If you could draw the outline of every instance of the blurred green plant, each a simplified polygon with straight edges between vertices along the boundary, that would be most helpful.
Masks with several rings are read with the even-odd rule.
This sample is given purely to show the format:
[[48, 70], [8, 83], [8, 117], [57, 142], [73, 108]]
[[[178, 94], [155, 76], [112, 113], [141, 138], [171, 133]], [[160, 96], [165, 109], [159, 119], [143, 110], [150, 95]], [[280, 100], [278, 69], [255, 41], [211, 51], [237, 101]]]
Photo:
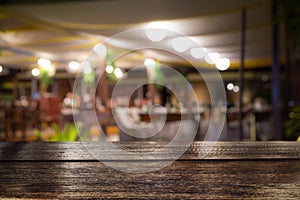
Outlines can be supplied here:
[[91, 71], [90, 73], [83, 73], [83, 78], [84, 82], [88, 84], [89, 85], [90, 85], [94, 84], [96, 75], [95, 71]]
[[57, 123], [53, 123], [49, 125], [48, 123], [42, 123], [41, 125], [41, 129], [35, 129], [34, 132], [35, 136], [39, 138], [43, 141], [62, 142], [76, 141], [78, 136], [78, 132], [74, 123], [66, 123], [61, 129]]
[[295, 106], [297, 107], [292, 108], [290, 112], [289, 113], [289, 118], [285, 123], [285, 139], [290, 140], [295, 140], [298, 138], [299, 141], [300, 137], [300, 106]]
[[[113, 73], [108, 73], [107, 75], [109, 79], [110, 80], [115, 81], [119, 80], [118, 79], [115, 74], [116, 73], [111, 72]], [[113, 61], [110, 65], [113, 67], [113, 70], [117, 69], [116, 68], [115, 64]]]
[[51, 83], [52, 82], [52, 78], [50, 76], [48, 71], [44, 69], [43, 70], [42, 68], [40, 73], [39, 78], [41, 82], [41, 87], [45, 89], [48, 88], [48, 87]]
[[108, 48], [107, 50], [106, 59], [106, 65], [110, 65], [114, 63], [114, 51], [112, 49]]
[[[110, 66], [109, 65], [113, 67], [113, 71], [115, 70], [116, 66], [115, 67], [114, 56], [114, 51], [112, 49], [108, 48], [107, 50], [106, 61], [106, 66]], [[118, 79], [113, 72], [111, 73], [109, 73], [107, 74], [109, 79], [113, 81], [119, 80]]]
[[[165, 79], [165, 76], [160, 66], [160, 64], [157, 60], [153, 68], [153, 73], [151, 75], [150, 80], [154, 82], [163, 83], [164, 83]], [[163, 88], [161, 84], [155, 84], [155, 85], [158, 90], [162, 90], [162, 88]]]

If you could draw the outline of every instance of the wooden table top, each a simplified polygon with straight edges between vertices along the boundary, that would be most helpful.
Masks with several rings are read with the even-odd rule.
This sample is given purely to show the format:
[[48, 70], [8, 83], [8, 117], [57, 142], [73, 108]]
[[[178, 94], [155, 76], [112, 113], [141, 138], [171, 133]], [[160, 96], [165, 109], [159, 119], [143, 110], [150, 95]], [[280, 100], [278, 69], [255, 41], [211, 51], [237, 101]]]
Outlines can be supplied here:
[[[33, 199], [116, 199], [124, 198], [133, 199], [300, 199], [300, 143], [294, 142], [219, 142], [215, 144], [211, 142], [194, 142], [180, 158], [166, 167], [157, 171], [141, 174], [120, 172], [105, 165], [94, 158], [85, 147], [96, 148], [102, 143], [48, 143], [44, 142], [30, 143], [11, 143], [1, 142], [0, 147], [0, 199], [16, 199], [20, 198]], [[166, 150], [161, 149], [166, 143], [148, 142], [129, 142], [127, 143], [114, 143], [131, 152], [143, 151], [153, 151], [161, 148], [160, 153], [173, 153], [181, 144], [174, 145]], [[133, 168], [142, 164], [155, 165], [159, 160], [138, 157], [127, 159], [121, 155], [113, 160], [105, 160], [109, 162], [131, 163]], [[204, 157], [199, 157], [199, 152], [208, 150], [213, 149]], [[108, 150], [108, 154], [113, 153]]]

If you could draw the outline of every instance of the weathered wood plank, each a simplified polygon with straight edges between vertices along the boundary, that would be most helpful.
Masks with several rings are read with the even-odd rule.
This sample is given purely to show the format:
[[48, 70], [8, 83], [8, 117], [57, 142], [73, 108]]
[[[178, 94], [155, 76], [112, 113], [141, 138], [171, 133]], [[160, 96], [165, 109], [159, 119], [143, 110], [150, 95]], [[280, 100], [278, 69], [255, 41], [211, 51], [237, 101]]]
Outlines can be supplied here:
[[[100, 143], [0, 143], [0, 199], [10, 198], [47, 199], [97, 199], [101, 198], [108, 199], [114, 198], [147, 199], [283, 199], [300, 199], [300, 143], [292, 142], [219, 142], [215, 144], [208, 142], [203, 143], [197, 142], [192, 144], [180, 159], [157, 171], [140, 174], [121, 172], [111, 168], [98, 161], [88, 152], [87, 148], [96, 150], [96, 154], [104, 152], [98, 151]], [[131, 143], [115, 143], [122, 148], [132, 152], [154, 152], [168, 155], [185, 146], [181, 144], [176, 144], [167, 149], [163, 149], [166, 143], [135, 142]], [[132, 171], [138, 170], [141, 165], [150, 169], [156, 167], [159, 162], [165, 162], [154, 158], [145, 158], [133, 157], [129, 159], [122, 154], [113, 159], [109, 157], [105, 161], [109, 163], [123, 165], [132, 169]], [[199, 156], [199, 152], [205, 152], [211, 150], [206, 157]], [[115, 151], [106, 151], [105, 153], [115, 154]]]
[[[114, 144], [130, 152], [152, 152], [151, 157], [143, 157], [133, 156], [129, 157], [119, 152], [115, 152], [111, 150], [101, 150], [100, 148], [104, 144], [100, 142], [94, 143], [83, 143], [79, 142], [69, 143], [55, 143], [39, 142], [37, 143], [0, 143], [0, 161], [12, 161], [23, 160], [27, 161], [34, 160], [83, 160], [87, 161], [92, 160], [96, 160], [87, 149], [91, 149], [96, 156], [100, 154], [107, 160], [144, 160], [148, 159], [153, 160], [161, 158], [154, 155], [166, 155], [166, 157], [171, 156], [183, 148], [187, 148], [185, 154], [181, 156], [180, 160], [211, 159], [300, 159], [300, 142], [219, 142], [215, 143], [209, 142], [194, 142], [190, 147], [183, 144], [176, 144], [164, 149], [165, 143], [142, 142], [114, 143]], [[205, 155], [203, 158], [202, 154]]]
[[[210, 160], [193, 161], [177, 161], [166, 167], [158, 171], [144, 174], [129, 174], [117, 171], [107, 167], [100, 162], [2, 162], [0, 166], [0, 198], [7, 198], [66, 199], [89, 199], [93, 198], [97, 199], [102, 198], [108, 199], [112, 198], [155, 199], [246, 199], [300, 199], [300, 160], [269, 160], [265, 161], [237, 160], [222, 160], [224, 161]], [[150, 165], [155, 165], [155, 161], [147, 163]]]

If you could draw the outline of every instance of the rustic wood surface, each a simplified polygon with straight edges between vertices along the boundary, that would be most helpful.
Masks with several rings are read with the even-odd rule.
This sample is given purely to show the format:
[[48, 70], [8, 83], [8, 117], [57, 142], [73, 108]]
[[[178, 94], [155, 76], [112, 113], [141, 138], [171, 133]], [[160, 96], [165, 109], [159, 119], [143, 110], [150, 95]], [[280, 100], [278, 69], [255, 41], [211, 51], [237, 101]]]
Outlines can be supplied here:
[[[154, 172], [140, 174], [119, 172], [106, 166], [91, 155], [85, 147], [96, 149], [102, 143], [44, 143], [0, 143], [0, 199], [16, 199], [20, 198], [31, 199], [116, 199], [124, 198], [137, 199], [300, 199], [300, 143], [292, 142], [219, 142], [215, 144], [208, 142], [196, 142], [192, 144], [181, 158], [164, 168]], [[137, 142], [131, 143], [115, 143], [123, 148], [133, 152], [140, 151], [154, 151], [160, 148], [158, 152], [170, 154], [184, 144], [176, 144], [164, 150], [165, 143]], [[154, 157], [148, 158], [137, 158], [123, 159], [121, 155], [112, 160], [108, 156], [106, 162], [130, 163], [132, 168], [139, 167], [141, 163], [146, 163], [148, 167], [155, 166], [159, 160]], [[211, 150], [205, 157], [199, 156], [199, 152]]]

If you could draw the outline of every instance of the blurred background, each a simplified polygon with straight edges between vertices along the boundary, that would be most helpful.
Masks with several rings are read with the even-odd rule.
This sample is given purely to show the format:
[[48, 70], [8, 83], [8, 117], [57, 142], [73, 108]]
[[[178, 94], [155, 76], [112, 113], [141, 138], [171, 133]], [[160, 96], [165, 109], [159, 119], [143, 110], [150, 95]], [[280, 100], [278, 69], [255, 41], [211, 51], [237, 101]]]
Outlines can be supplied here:
[[[151, 126], [141, 131], [146, 134], [157, 128], [164, 116], [167, 123], [156, 135], [140, 140], [163, 141], [171, 141], [179, 126], [180, 121], [184, 121], [183, 132], [188, 135], [192, 127], [196, 127], [195, 140], [204, 140], [213, 116], [214, 123], [225, 117], [224, 127], [218, 139], [227, 141], [297, 140], [300, 135], [300, 95], [298, 91], [300, 70], [299, 66], [300, 28], [300, 6], [297, 0], [227, 0], [226, 2], [219, 0], [154, 0], [150, 1], [128, 0], [99, 1], [39, 0], [1, 0], [0, 19], [0, 141], [74, 141], [78, 140], [95, 141], [107, 140], [116, 141], [129, 141], [138, 139], [124, 134], [125, 130], [134, 132], [136, 125], [144, 127], [150, 122], [149, 111], [153, 105], [160, 105], [153, 113]], [[217, 84], [216, 71], [221, 74], [225, 91], [226, 99], [222, 98], [217, 102], [212, 102], [210, 88]], [[170, 66], [188, 80], [188, 84], [184, 84], [175, 76], [170, 75], [162, 66]], [[115, 86], [119, 79], [124, 79], [123, 91], [116, 96], [112, 95]], [[165, 85], [147, 84], [137, 87], [141, 81], [146, 80], [162, 81]], [[125, 34], [115, 37], [114, 35], [130, 29], [139, 29], [141, 34]], [[151, 48], [142, 48], [152, 43], [159, 44], [162, 50]], [[76, 76], [82, 84], [74, 90]], [[96, 119], [89, 120], [91, 111], [96, 114]], [[142, 67], [129, 73], [136, 65]], [[212, 89], [216, 94], [221, 91]], [[74, 116], [78, 123], [74, 124]], [[126, 91], [133, 90], [132, 94]]]

